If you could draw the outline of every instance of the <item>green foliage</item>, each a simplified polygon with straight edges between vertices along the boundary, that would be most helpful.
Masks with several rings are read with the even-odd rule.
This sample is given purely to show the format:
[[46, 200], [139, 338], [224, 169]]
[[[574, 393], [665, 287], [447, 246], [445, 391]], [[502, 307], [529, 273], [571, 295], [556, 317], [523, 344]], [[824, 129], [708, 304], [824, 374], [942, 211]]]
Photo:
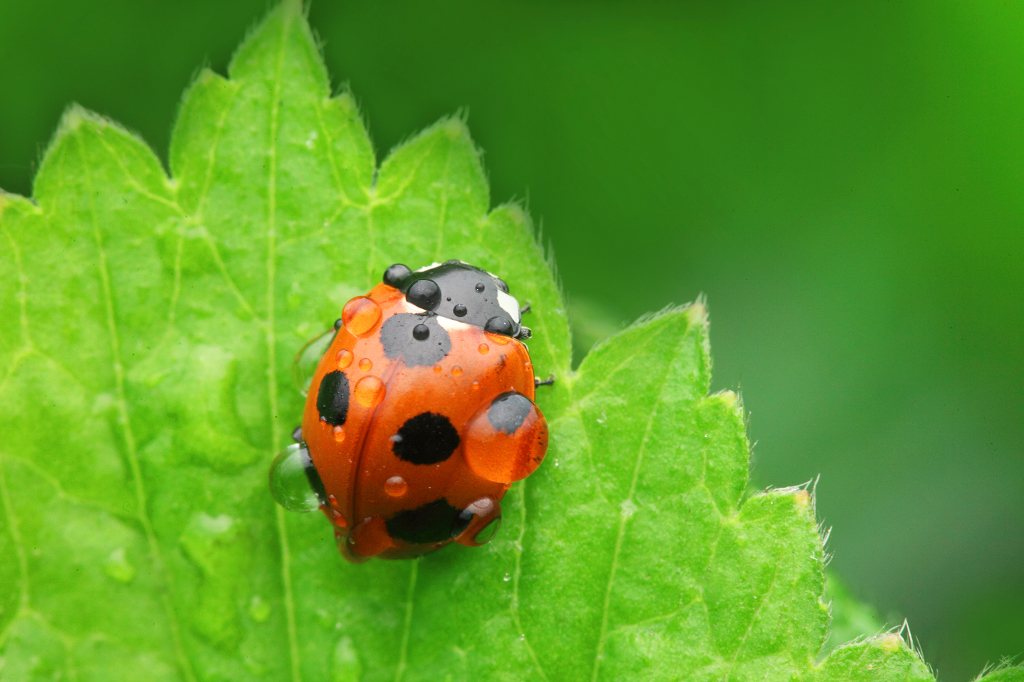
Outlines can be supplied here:
[[850, 592], [845, 583], [832, 572], [828, 572], [826, 579], [826, 597], [831, 605], [831, 620], [826, 648], [832, 649], [860, 637], [865, 637], [881, 633], [885, 628], [882, 621], [874, 608], [857, 600]]
[[[0, 668], [4, 679], [153, 680], [426, 680], [445, 679], [932, 680], [929, 671], [899, 635], [890, 633], [838, 648], [817, 665], [830, 614], [824, 599], [824, 555], [809, 491], [798, 487], [746, 496], [748, 449], [741, 406], [732, 392], [708, 396], [711, 363], [704, 306], [665, 310], [599, 344], [573, 373], [564, 303], [525, 213], [513, 204], [492, 209], [479, 157], [460, 118], [444, 119], [392, 152], [379, 167], [351, 95], [330, 96], [328, 77], [297, 2], [276, 9], [237, 52], [226, 79], [204, 70], [186, 95], [173, 135], [170, 178], [145, 144], [115, 125], [78, 108], [69, 109], [39, 169], [33, 202], [14, 196], [0, 196], [1, 263], [0, 416]], [[370, 287], [391, 262], [419, 263], [461, 258], [503, 274], [518, 297], [533, 304], [531, 352], [539, 375], [557, 379], [539, 401], [551, 424], [552, 444], [545, 467], [506, 496], [504, 528], [492, 544], [480, 549], [451, 548], [417, 561], [348, 565], [338, 556], [328, 524], [317, 515], [289, 515], [273, 505], [266, 487], [266, 467], [299, 419], [303, 401], [289, 381], [289, 363], [299, 345], [332, 321], [347, 298]]]

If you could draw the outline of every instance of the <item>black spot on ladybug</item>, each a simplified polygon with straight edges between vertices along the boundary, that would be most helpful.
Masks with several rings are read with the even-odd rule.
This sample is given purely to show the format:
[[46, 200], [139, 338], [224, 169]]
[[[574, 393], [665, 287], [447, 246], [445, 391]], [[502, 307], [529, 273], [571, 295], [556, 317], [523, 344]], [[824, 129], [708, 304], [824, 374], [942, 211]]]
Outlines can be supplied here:
[[401, 263], [397, 263], [390, 266], [385, 272], [383, 278], [384, 284], [400, 289], [404, 281], [411, 273], [411, 269]]
[[316, 404], [321, 420], [335, 426], [343, 425], [346, 421], [350, 395], [350, 387], [348, 378], [344, 373], [338, 370], [334, 370], [323, 377], [319, 387]]
[[458, 317], [464, 317], [468, 311], [466, 306], [461, 304], [456, 304], [453, 309], [453, 313]]
[[435, 464], [447, 460], [459, 445], [460, 439], [456, 430], [447, 417], [439, 414], [425, 412], [407, 420], [392, 439], [394, 455], [407, 462], [419, 465]]
[[411, 285], [406, 293], [406, 298], [408, 302], [421, 308], [428, 311], [432, 311], [440, 303], [441, 295], [441, 291], [438, 285], [430, 279], [422, 279], [415, 282]]
[[440, 325], [435, 316], [410, 313], [399, 313], [387, 319], [381, 327], [380, 338], [385, 355], [391, 359], [402, 357], [405, 364], [410, 367], [421, 366], [431, 366], [441, 361], [451, 350], [451, 340], [447, 331]]
[[532, 400], [514, 391], [510, 391], [500, 395], [493, 400], [487, 412], [488, 421], [496, 429], [511, 435], [520, 427], [532, 409]]
[[502, 335], [511, 336], [513, 332], [513, 325], [505, 316], [496, 316], [489, 319], [485, 325], [484, 329], [489, 332]]
[[461, 511], [450, 505], [445, 498], [441, 498], [415, 509], [402, 511], [386, 521], [386, 528], [392, 538], [415, 544], [426, 544], [451, 540], [453, 523]]

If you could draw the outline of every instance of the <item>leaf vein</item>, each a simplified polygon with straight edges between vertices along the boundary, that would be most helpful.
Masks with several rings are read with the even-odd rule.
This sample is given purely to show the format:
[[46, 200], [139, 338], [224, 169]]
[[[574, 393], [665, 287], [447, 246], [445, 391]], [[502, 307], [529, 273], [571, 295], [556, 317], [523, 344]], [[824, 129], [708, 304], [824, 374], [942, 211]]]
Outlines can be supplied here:
[[394, 678], [395, 682], [400, 682], [404, 674], [407, 664], [407, 653], [411, 630], [414, 602], [414, 597], [417, 581], [418, 573], [419, 559], [414, 559], [411, 566], [409, 583], [407, 591], [405, 615], [399, 653], [399, 657]]
[[[0, 494], [11, 537], [14, 544], [19, 570], [19, 610], [27, 609], [30, 599], [30, 589], [27, 556], [7, 484], [6, 475], [3, 459], [0, 456]], [[0, 634], [0, 649], [2, 649], [17, 617], [17, 614]]]
[[519, 585], [521, 573], [521, 559], [523, 551], [523, 542], [525, 535], [527, 523], [526, 502], [526, 479], [522, 479], [518, 487], [520, 502], [520, 532], [518, 538], [514, 544], [515, 558], [515, 566], [513, 576], [513, 592], [510, 607], [510, 611], [517, 630], [523, 638], [524, 644], [542, 679], [549, 680], [521, 623], [519, 613]]
[[15, 462], [20, 465], [32, 470], [34, 474], [54, 488], [54, 493], [57, 498], [110, 516], [132, 524], [138, 523], [137, 515], [123, 513], [111, 507], [107, 507], [98, 502], [77, 496], [67, 492], [60, 481], [54, 475], [47, 471], [34, 461], [15, 455], [0, 453], [0, 462], [7, 461]]
[[81, 136], [76, 136], [83, 166], [85, 183], [89, 189], [89, 209], [93, 234], [99, 260], [98, 265], [106, 314], [107, 329], [113, 358], [113, 370], [117, 397], [116, 402], [130, 467], [133, 478], [139, 518], [146, 535], [152, 560], [162, 588], [165, 608], [179, 665], [187, 680], [194, 682], [195, 678], [191, 663], [183, 649], [177, 615], [169, 598], [170, 585], [165, 572], [163, 557], [148, 515], [148, 503], [124, 389], [124, 374], [120, 354], [120, 342], [115, 313], [112, 288], [106, 251], [96, 212], [93, 183], [87, 154]]
[[445, 162], [441, 185], [441, 198], [438, 222], [438, 238], [435, 250], [434, 260], [439, 262], [442, 257], [442, 250], [449, 198], [449, 177], [452, 154], [455, 144], [450, 144], [445, 157]]
[[758, 605], [751, 616], [751, 618], [747, 628], [736, 649], [729, 667], [723, 678], [723, 682], [727, 681], [731, 673], [735, 668], [740, 654], [760, 614], [768, 600], [776, 585], [778, 576], [778, 564], [773, 562], [772, 569], [772, 581], [764, 595], [759, 601]]
[[[597, 681], [607, 633], [611, 596], [625, 532], [626, 523], [629, 517], [625, 514], [620, 513], [616, 542], [613, 552], [602, 612], [602, 623], [594, 660], [592, 680]], [[680, 351], [677, 344], [672, 358], [665, 368], [665, 372], [658, 390], [657, 398], [649, 412], [647, 423], [639, 448], [630, 486], [625, 502], [632, 502], [640, 472], [646, 447], [656, 416], [660, 410], [665, 389], [671, 374], [671, 364]]]
[[[276, 248], [277, 172], [277, 154], [281, 92], [283, 80], [283, 67], [289, 32], [294, 15], [288, 12], [282, 24], [279, 49], [276, 58], [270, 116], [268, 179], [267, 252], [266, 266], [267, 280], [266, 296], [267, 318], [265, 328], [265, 340], [268, 356], [268, 391], [271, 431], [270, 456], [274, 457], [280, 437], [277, 398], [275, 306]], [[302, 682], [298, 647], [289, 540], [283, 509], [275, 504], [275, 512], [282, 560], [281, 568], [288, 636], [291, 675], [293, 682]]]

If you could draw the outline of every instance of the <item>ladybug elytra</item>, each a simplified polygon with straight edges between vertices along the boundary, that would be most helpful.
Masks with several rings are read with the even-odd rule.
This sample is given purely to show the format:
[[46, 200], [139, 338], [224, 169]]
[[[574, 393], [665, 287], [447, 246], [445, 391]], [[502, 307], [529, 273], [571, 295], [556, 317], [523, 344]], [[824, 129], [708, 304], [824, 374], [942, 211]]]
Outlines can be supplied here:
[[302, 423], [293, 435], [297, 442], [279, 455], [271, 469], [271, 489], [279, 503], [289, 509], [304, 511], [320, 508], [332, 523], [341, 554], [358, 563], [373, 557], [394, 559], [418, 557], [455, 541], [470, 547], [486, 543], [496, 533], [501, 517], [500, 501], [512, 483], [532, 474], [544, 458], [548, 442], [547, 424], [533, 397], [537, 383], [525, 341], [531, 332], [521, 324], [521, 308], [501, 278], [464, 262], [452, 260], [413, 271], [399, 263], [387, 268], [381, 284], [346, 303], [333, 332], [308, 347], [316, 352], [330, 342], [312, 371]]

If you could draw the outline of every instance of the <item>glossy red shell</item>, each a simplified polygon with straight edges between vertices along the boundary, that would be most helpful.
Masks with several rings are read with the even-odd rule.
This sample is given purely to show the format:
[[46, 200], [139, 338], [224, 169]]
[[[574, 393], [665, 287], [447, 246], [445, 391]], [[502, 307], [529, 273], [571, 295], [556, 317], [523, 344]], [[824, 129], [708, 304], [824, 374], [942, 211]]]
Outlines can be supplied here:
[[[535, 390], [533, 369], [526, 345], [511, 337], [495, 335], [457, 320], [433, 316], [451, 339], [450, 351], [437, 364], [408, 366], [402, 356], [388, 358], [381, 337], [381, 328], [392, 316], [404, 313], [423, 314], [398, 290], [381, 283], [365, 296], [353, 299], [344, 307], [342, 325], [312, 377], [302, 423], [302, 434], [329, 501], [322, 509], [334, 525], [340, 548], [347, 558], [357, 561], [370, 557], [407, 558], [422, 555], [451, 542], [452, 536], [439, 537], [448, 507], [457, 511], [489, 509], [485, 498], [494, 501], [494, 514], [500, 514], [500, 501], [512, 481], [519, 480], [537, 468], [546, 453], [548, 433], [544, 417], [532, 402]], [[410, 462], [395, 454], [396, 435], [410, 420], [425, 413], [444, 417], [458, 435], [458, 445], [444, 461], [426, 464]], [[324, 376], [341, 371], [348, 381], [348, 402], [343, 424], [334, 425], [325, 420], [317, 405]], [[488, 410], [498, 397], [513, 391], [528, 399], [530, 411], [511, 434], [488, 423]], [[434, 527], [395, 538], [394, 528], [424, 509], [430, 510]], [[472, 546], [474, 535], [489, 518], [479, 517], [457, 539]], [[430, 538], [426, 543], [409, 540], [420, 535]]]

